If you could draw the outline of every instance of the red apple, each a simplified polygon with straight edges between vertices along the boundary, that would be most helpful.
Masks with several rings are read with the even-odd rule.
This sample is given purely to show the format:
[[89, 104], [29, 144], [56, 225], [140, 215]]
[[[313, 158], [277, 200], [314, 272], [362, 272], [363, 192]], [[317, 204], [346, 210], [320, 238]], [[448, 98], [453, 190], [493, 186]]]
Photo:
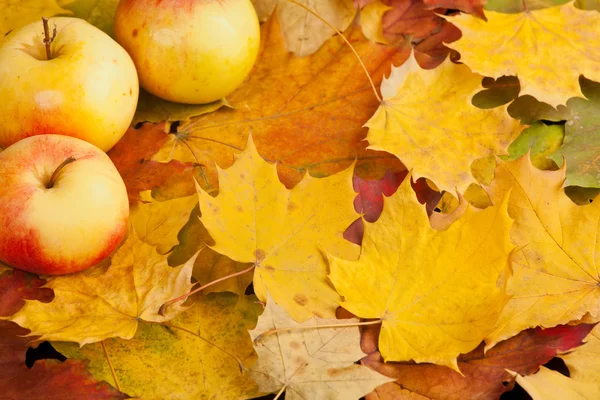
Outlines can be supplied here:
[[51, 275], [67, 274], [85, 269], [98, 263], [110, 255], [123, 239], [127, 231], [129, 210], [128, 199], [124, 182], [109, 158], [102, 150], [87, 142], [73, 137], [49, 134], [29, 137], [10, 146], [0, 154], [0, 259], [16, 268], [35, 273]]

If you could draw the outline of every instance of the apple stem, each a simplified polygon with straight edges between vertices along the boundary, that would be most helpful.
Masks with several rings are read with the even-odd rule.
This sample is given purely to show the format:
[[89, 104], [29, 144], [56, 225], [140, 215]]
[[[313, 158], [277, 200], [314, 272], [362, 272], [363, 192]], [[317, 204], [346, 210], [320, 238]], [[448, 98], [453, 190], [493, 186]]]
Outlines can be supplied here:
[[63, 161], [56, 169], [51, 176], [47, 184], [46, 183], [46, 188], [49, 189], [53, 187], [60, 171], [67, 165], [77, 160], [76, 159], [76, 158], [71, 156]]
[[50, 46], [56, 36], [57, 32], [56, 24], [54, 27], [52, 37], [50, 37], [48, 22], [50, 20], [46, 17], [42, 17], [43, 24], [44, 30], [44, 37], [43, 42], [45, 45], [47, 60], [51, 60], [52, 59]]

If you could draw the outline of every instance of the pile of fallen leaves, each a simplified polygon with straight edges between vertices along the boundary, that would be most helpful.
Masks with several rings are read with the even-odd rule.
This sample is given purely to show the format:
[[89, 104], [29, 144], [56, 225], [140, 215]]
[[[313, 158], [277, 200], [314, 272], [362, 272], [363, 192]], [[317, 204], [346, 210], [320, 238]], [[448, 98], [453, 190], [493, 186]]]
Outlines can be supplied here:
[[[343, 33], [360, 57], [329, 27], [303, 9], [285, 0], [254, 0], [262, 25], [262, 46], [257, 64], [247, 81], [226, 100], [203, 106], [177, 105], [142, 94], [134, 125], [109, 154], [126, 182], [131, 204], [131, 223], [127, 239], [107, 261], [84, 272], [60, 277], [40, 277], [0, 265], [0, 397], [12, 399], [48, 398], [247, 399], [270, 393], [285, 399], [496, 399], [519, 383], [534, 399], [600, 399], [600, 296], [600, 202], [593, 201], [600, 187], [600, 5], [596, 2], [489, 0], [409, 0], [300, 0]], [[46, 15], [67, 14], [81, 17], [110, 33], [117, 0], [0, 0], [0, 34]], [[26, 365], [26, 351], [46, 340], [68, 360], [41, 359]], [[563, 359], [570, 376], [543, 366], [557, 356]], [[187, 292], [202, 287], [201, 291], [186, 299]]]

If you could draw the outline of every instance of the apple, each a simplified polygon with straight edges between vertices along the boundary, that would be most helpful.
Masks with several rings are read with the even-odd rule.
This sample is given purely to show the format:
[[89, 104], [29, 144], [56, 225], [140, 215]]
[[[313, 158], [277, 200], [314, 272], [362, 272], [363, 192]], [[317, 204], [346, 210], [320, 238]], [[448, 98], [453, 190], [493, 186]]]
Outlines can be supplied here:
[[42, 134], [60, 134], [76, 137], [92, 143], [106, 152], [122, 137], [132, 121], [137, 104], [139, 87], [136, 69], [128, 53], [116, 42], [102, 31], [81, 19], [75, 18], [58, 17], [49, 19], [48, 25], [50, 37], [56, 27], [56, 34], [49, 46], [50, 60], [46, 53], [44, 29], [42, 21], [32, 23], [14, 31], [0, 41], [0, 98], [2, 102], [0, 109], [0, 147], [5, 148], [26, 137]]
[[250, 0], [121, 0], [116, 11], [114, 29], [116, 39], [130, 54], [138, 70], [141, 87], [154, 95], [173, 102], [196, 104], [209, 103], [222, 98], [234, 91], [247, 77], [257, 58], [260, 42], [260, 28], [255, 10]]
[[18, 269], [45, 275], [56, 275], [72, 273], [85, 269], [98, 263], [110, 255], [127, 233], [129, 211], [128, 198], [124, 182], [110, 159], [101, 149], [83, 140], [68, 136], [48, 134], [29, 137], [14, 144], [0, 153], [0, 260]]

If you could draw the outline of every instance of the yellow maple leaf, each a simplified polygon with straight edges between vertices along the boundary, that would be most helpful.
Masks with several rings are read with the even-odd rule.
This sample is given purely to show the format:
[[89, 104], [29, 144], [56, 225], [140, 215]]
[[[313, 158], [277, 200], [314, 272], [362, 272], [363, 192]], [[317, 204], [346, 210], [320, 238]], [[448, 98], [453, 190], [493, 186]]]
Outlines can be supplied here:
[[367, 39], [380, 43], [388, 43], [387, 39], [384, 36], [384, 30], [382, 20], [384, 14], [388, 11], [393, 9], [393, 7], [387, 5], [378, 0], [376, 0], [362, 8], [360, 12], [360, 22], [363, 33]]
[[278, 179], [276, 165], [267, 163], [259, 155], [250, 136], [246, 149], [237, 158], [233, 166], [225, 170], [218, 169], [220, 191], [217, 197], [211, 197], [198, 187], [201, 215], [201, 220], [215, 242], [213, 249], [239, 262], [253, 262], [256, 266], [254, 277], [254, 290], [262, 302], [266, 300], [267, 289], [278, 303], [296, 320], [305, 320], [315, 315], [333, 318], [339, 297], [326, 279], [327, 265], [321, 251], [325, 250], [351, 258], [357, 256], [359, 247], [343, 239], [343, 231], [357, 218], [352, 203], [354, 193], [351, 180], [352, 172], [351, 168], [329, 177], [320, 179], [307, 176], [290, 191]]
[[147, 243], [156, 247], [159, 254], [167, 254], [173, 247], [179, 243], [178, 237], [178, 233], [188, 221], [191, 213], [194, 207], [197, 203], [197, 196], [195, 195], [163, 201], [156, 201], [151, 196], [150, 191], [140, 192], [140, 201], [131, 206], [130, 214], [130, 218], [138, 238]]
[[580, 382], [570, 378], [556, 371], [541, 366], [539, 371], [535, 374], [524, 376], [514, 373], [517, 383], [535, 400], [597, 400], [600, 396], [600, 389], [596, 383]]
[[500, 341], [513, 336], [525, 329], [538, 326], [550, 327], [576, 320], [588, 313], [595, 322], [600, 316], [600, 281], [598, 269], [600, 254], [594, 250], [598, 247], [600, 211], [600, 201], [584, 206], [578, 206], [571, 201], [562, 188], [565, 177], [565, 166], [559, 171], [540, 171], [532, 165], [529, 153], [516, 160], [508, 162], [497, 160], [494, 181], [486, 188], [493, 203], [497, 203], [510, 191], [508, 206], [509, 213], [515, 222], [510, 234], [513, 242], [519, 247], [512, 258], [513, 275], [507, 282], [507, 292], [511, 298], [501, 315], [496, 328], [486, 339], [489, 348]]
[[170, 268], [165, 257], [157, 253], [155, 248], [140, 240], [132, 228], [126, 241], [110, 259], [111, 265], [107, 267], [105, 263], [75, 274], [50, 278], [45, 286], [53, 290], [56, 298], [51, 302], [27, 301], [24, 307], [9, 319], [24, 327], [31, 330], [31, 335], [39, 335], [41, 340], [74, 341], [81, 345], [96, 342], [111, 337], [120, 337], [126, 339], [133, 337], [140, 321], [160, 322], [170, 320], [185, 308], [180, 305], [171, 306], [165, 316], [158, 315], [159, 308], [167, 300], [187, 293], [191, 288], [191, 275], [195, 256], [182, 266]]
[[3, 10], [0, 14], [0, 37], [2, 37], [10, 31], [21, 27], [32, 22], [39, 21], [40, 25], [40, 29], [42, 29], [41, 17], [51, 17], [57, 15], [70, 15], [71, 12], [60, 7], [55, 0], [21, 0], [17, 1], [11, 0], [0, 0], [0, 10]]
[[[250, 376], [259, 386], [259, 390], [264, 393], [286, 392], [285, 400], [317, 399], [340, 400], [358, 399], [381, 385], [394, 380], [367, 367], [354, 363], [365, 355], [360, 348], [360, 334], [358, 326], [335, 326], [360, 322], [356, 318], [342, 320], [313, 318], [300, 324], [296, 323], [269, 295], [265, 309], [259, 318], [255, 329], [250, 331], [258, 357], [256, 364], [250, 368]], [[287, 330], [259, 338], [264, 332], [280, 328], [292, 328]], [[324, 326], [320, 328], [301, 329], [308, 326]]]
[[[600, 393], [600, 326], [598, 324], [588, 335], [584, 340], [585, 344], [559, 357], [563, 359], [569, 370], [571, 379], [581, 382], [588, 382], [596, 384], [596, 393]], [[600, 394], [594, 398], [600, 398]]]
[[530, 95], [555, 107], [566, 102], [570, 97], [583, 97], [579, 83], [579, 76], [583, 75], [590, 80], [600, 81], [600, 14], [594, 10], [582, 10], [575, 7], [573, 1], [562, 5], [543, 9], [511, 14], [486, 11], [487, 22], [468, 14], [463, 13], [446, 18], [463, 32], [460, 40], [445, 45], [461, 53], [461, 60], [475, 72], [495, 78], [505, 75], [517, 75], [521, 86], [520, 95]]
[[385, 199], [383, 212], [375, 223], [366, 223], [362, 251], [358, 261], [349, 261], [330, 256], [331, 280], [345, 301], [340, 305], [361, 318], [377, 318], [382, 320], [382, 328], [379, 340], [379, 349], [386, 361], [403, 361], [412, 359], [418, 362], [430, 362], [458, 369], [456, 359], [459, 354], [473, 350], [493, 328], [506, 301], [504, 282], [510, 254], [514, 247], [509, 240], [510, 219], [504, 203], [479, 212], [467, 206], [463, 216], [442, 232], [430, 227], [425, 208], [418, 202], [407, 177], [394, 195]]
[[471, 97], [481, 89], [481, 76], [472, 72], [465, 65], [452, 63], [448, 58], [438, 67], [432, 70], [421, 69], [412, 55], [402, 66], [393, 69], [389, 78], [382, 83], [381, 90], [384, 100], [373, 116], [366, 124], [369, 129], [367, 137], [370, 149], [386, 151], [395, 155], [406, 165], [412, 168], [414, 179], [425, 177], [430, 179], [442, 190], [464, 192], [470, 183], [475, 181], [470, 172], [470, 165], [476, 159], [493, 154], [504, 154], [508, 146], [524, 127], [508, 115], [505, 106], [486, 110], [478, 109], [471, 104]]
[[258, 395], [255, 383], [240, 369], [241, 363], [248, 368], [257, 359], [247, 330], [254, 327], [262, 309], [255, 296], [239, 296], [229, 293], [220, 293], [206, 296], [196, 296], [191, 307], [166, 324], [148, 323], [142, 322], [134, 337], [129, 340], [114, 338], [81, 347], [73, 343], [52, 342], [54, 347], [69, 358], [88, 360], [87, 370], [98, 380], [103, 380], [119, 387], [122, 392], [134, 397], [149, 400], [232, 399], [252, 398]]

